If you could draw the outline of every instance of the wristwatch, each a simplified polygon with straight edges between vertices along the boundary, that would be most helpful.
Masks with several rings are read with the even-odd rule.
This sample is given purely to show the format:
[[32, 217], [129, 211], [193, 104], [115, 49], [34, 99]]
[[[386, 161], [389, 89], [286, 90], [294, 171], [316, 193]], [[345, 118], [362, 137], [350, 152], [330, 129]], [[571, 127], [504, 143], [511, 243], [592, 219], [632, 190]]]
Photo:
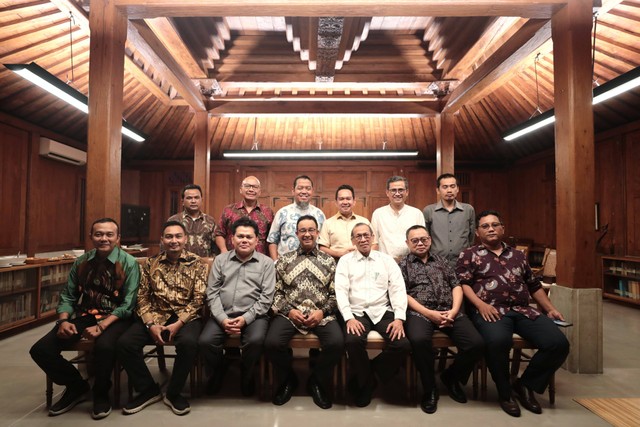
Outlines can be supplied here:
[[156, 324], [152, 323], [154, 322], [149, 322], [145, 324], [146, 328], [149, 329]]
[[56, 319], [55, 325], [58, 326], [63, 323], [69, 321], [69, 319], [58, 319], [57, 321]]

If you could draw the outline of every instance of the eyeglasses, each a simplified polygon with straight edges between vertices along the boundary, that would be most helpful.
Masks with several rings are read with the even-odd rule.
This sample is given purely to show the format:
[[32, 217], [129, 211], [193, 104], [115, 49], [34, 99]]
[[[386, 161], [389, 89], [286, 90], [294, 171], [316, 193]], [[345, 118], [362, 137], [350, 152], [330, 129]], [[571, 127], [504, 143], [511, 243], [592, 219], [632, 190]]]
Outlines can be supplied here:
[[362, 233], [364, 234], [358, 234], [352, 237], [357, 241], [368, 240], [372, 237], [371, 234], [367, 233]]
[[407, 191], [405, 190], [407, 189], [401, 188], [397, 189], [389, 189], [388, 191], [393, 194], [403, 194]]
[[308, 233], [312, 234], [316, 232], [318, 230], [315, 228], [310, 228], [306, 229], [305, 228], [301, 229], [298, 229], [297, 232], [301, 234], [305, 234]]
[[504, 224], [497, 222], [493, 222], [495, 223], [485, 223], [478, 226], [478, 228], [480, 228], [484, 230], [488, 230], [490, 227], [495, 229], [503, 225]]
[[243, 188], [248, 189], [252, 189], [256, 190], [260, 189], [260, 185], [258, 184], [256, 185], [243, 183], [242, 186]]
[[416, 245], [419, 243], [423, 243], [421, 244], [426, 245], [430, 242], [431, 238], [432, 237], [428, 236], [426, 237], [418, 238], [414, 238], [409, 240], [411, 244]]

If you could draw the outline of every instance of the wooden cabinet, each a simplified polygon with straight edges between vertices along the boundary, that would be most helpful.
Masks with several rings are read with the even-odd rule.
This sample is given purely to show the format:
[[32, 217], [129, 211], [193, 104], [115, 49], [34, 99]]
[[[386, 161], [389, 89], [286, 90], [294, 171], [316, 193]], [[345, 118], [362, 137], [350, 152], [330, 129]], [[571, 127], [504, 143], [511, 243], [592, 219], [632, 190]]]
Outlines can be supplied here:
[[38, 324], [54, 318], [61, 290], [66, 282], [73, 260], [60, 261], [10, 267], [0, 269], [0, 338], [18, 330], [26, 328], [30, 325]]
[[603, 296], [610, 299], [627, 302], [628, 303], [640, 305], [640, 258], [636, 257], [624, 257], [602, 256], [602, 282]]

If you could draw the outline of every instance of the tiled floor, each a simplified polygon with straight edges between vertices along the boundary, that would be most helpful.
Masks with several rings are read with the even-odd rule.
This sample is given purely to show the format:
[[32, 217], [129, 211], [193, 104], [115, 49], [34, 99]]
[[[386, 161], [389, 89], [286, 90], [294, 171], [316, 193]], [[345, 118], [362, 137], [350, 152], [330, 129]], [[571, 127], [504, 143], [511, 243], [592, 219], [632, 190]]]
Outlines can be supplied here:
[[[557, 395], [555, 408], [550, 408], [547, 394], [539, 398], [544, 411], [540, 416], [524, 411], [520, 419], [511, 418], [501, 411], [495, 402], [495, 387], [490, 383], [487, 401], [471, 401], [464, 405], [458, 404], [445, 395], [441, 397], [437, 413], [432, 415], [423, 414], [415, 403], [410, 405], [402, 398], [402, 389], [399, 381], [385, 389], [378, 388], [372, 404], [366, 408], [358, 408], [338, 403], [330, 410], [321, 410], [314, 405], [310, 397], [305, 396], [302, 384], [291, 401], [282, 407], [277, 407], [268, 402], [241, 398], [238, 389], [236, 368], [232, 367], [225, 379], [225, 387], [229, 391], [220, 396], [192, 399], [192, 412], [184, 417], [177, 417], [162, 403], [154, 404], [138, 414], [126, 417], [117, 409], [106, 419], [94, 422], [89, 415], [91, 404], [87, 402], [80, 404], [69, 413], [56, 417], [48, 417], [44, 404], [45, 376], [28, 356], [28, 349], [51, 326], [44, 326], [4, 340], [0, 344], [0, 426], [82, 426], [94, 423], [112, 426], [172, 426], [186, 423], [205, 426], [276, 426], [280, 427], [345, 426], [413, 426], [435, 423], [449, 427], [462, 426], [576, 426], [585, 427], [610, 425], [573, 401], [574, 397], [640, 397], [640, 310], [604, 302], [604, 373], [600, 375], [571, 374], [561, 369], [556, 376]], [[61, 388], [55, 388], [54, 402], [59, 396]]]

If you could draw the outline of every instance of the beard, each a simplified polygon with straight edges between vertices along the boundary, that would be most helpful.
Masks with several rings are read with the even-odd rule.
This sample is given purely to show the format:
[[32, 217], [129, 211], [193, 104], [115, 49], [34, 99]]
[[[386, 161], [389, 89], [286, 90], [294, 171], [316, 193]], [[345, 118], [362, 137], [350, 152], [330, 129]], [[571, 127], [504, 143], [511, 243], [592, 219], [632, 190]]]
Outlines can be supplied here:
[[296, 202], [297, 206], [302, 209], [305, 210], [308, 208], [310, 203], [307, 201], [305, 202]]

